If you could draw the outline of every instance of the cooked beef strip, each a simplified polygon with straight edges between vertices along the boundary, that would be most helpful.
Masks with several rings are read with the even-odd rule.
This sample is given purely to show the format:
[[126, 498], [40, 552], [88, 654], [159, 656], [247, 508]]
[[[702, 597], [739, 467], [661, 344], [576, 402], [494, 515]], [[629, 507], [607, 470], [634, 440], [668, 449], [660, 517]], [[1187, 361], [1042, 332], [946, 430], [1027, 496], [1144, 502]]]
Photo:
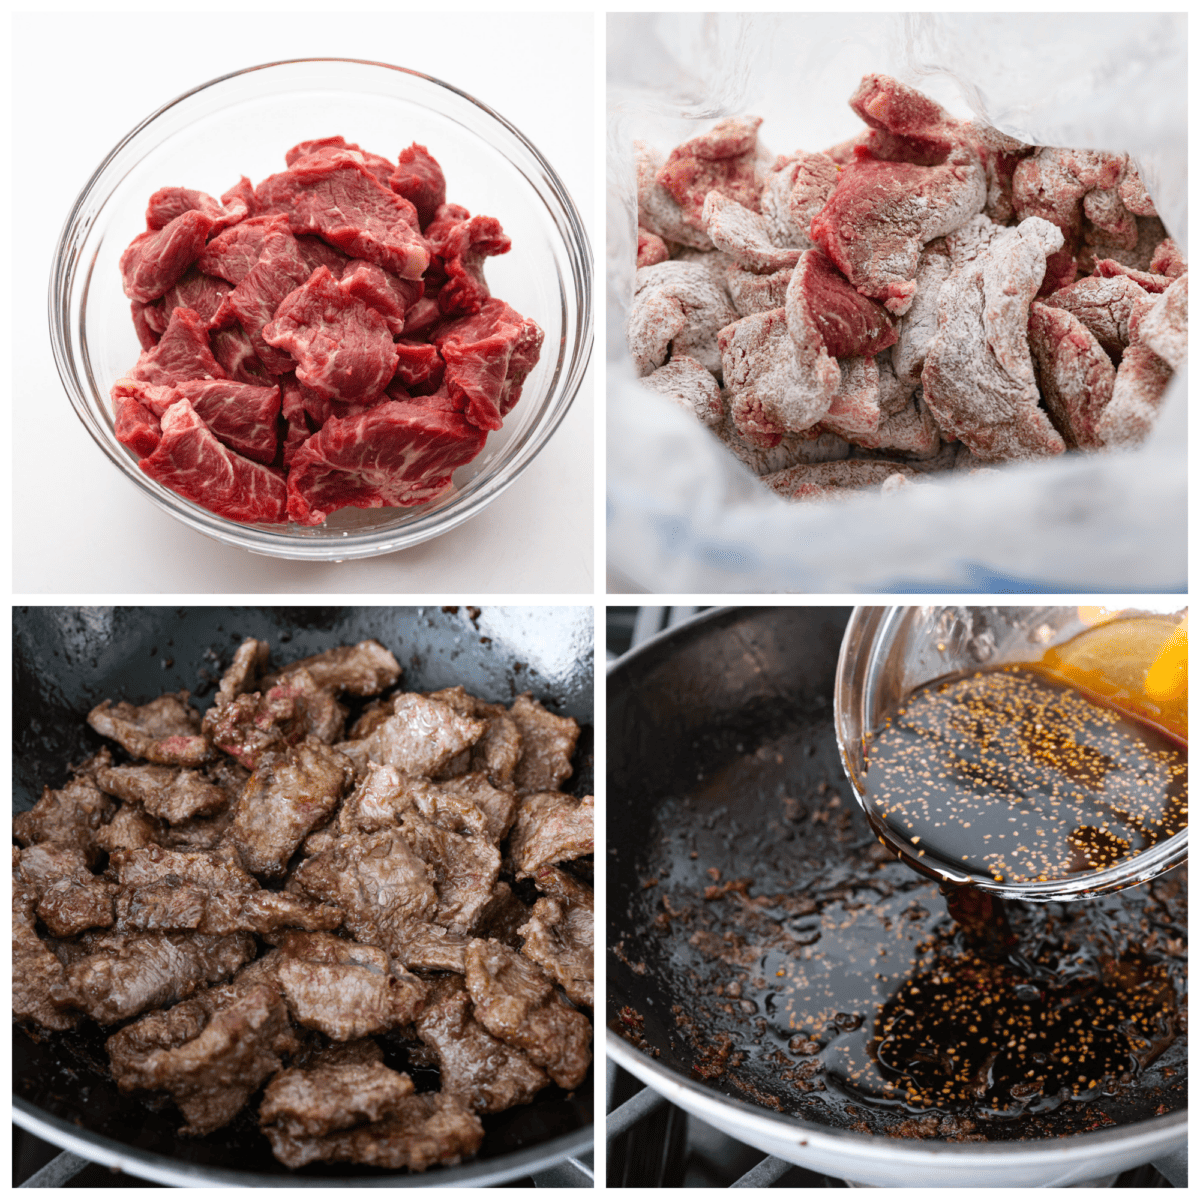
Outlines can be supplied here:
[[490, 902], [480, 914], [473, 931], [478, 937], [495, 939], [514, 949], [520, 949], [523, 939], [517, 930], [530, 919], [532, 908], [521, 900], [503, 880], [495, 885]]
[[112, 1036], [107, 1043], [115, 1077], [122, 1091], [162, 1089], [169, 1091], [187, 1121], [179, 1132], [200, 1136], [226, 1125], [242, 1108], [264, 1080], [282, 1065], [280, 1055], [296, 1045], [290, 1033], [286, 1006], [276, 989], [259, 983], [246, 988], [231, 986], [213, 989], [164, 1013], [154, 1014]]
[[13, 819], [13, 837], [23, 846], [49, 842], [74, 846], [84, 851], [90, 863], [95, 863], [99, 849], [98, 836], [101, 827], [116, 811], [117, 805], [96, 787], [89, 773], [76, 774], [64, 788], [57, 790], [45, 788], [42, 796], [32, 810], [15, 815]]
[[500, 853], [496, 847], [482, 838], [470, 838], [449, 832], [426, 820], [419, 812], [413, 810], [403, 813], [401, 827], [403, 835], [428, 868], [438, 896], [437, 912], [430, 919], [454, 932], [467, 933], [490, 898], [500, 870]]
[[222, 755], [206, 767], [205, 772], [208, 778], [223, 789], [228, 796], [230, 804], [236, 804], [250, 776], [251, 772], [231, 758]]
[[591, 1024], [587, 1017], [560, 1000], [552, 981], [538, 965], [495, 940], [474, 939], [465, 951], [466, 983], [475, 1007], [475, 1018], [493, 1036], [524, 1051], [533, 1063], [544, 1068], [555, 1082], [568, 1089], [578, 1086], [586, 1074], [590, 1058]]
[[486, 727], [482, 736], [470, 749], [455, 756], [443, 769], [439, 777], [454, 777], [469, 771], [482, 771], [498, 787], [512, 782], [521, 754], [522, 744], [520, 730], [503, 705], [489, 703], [471, 695], [460, 685], [427, 694], [427, 698], [443, 701], [464, 717], [471, 717], [484, 721]]
[[227, 841], [227, 834], [233, 823], [235, 809], [231, 807], [210, 818], [197, 817], [167, 828], [157, 840], [161, 844], [175, 848], [200, 850], [215, 849]]
[[12, 1003], [14, 1021], [30, 1022], [45, 1029], [62, 1030], [73, 1028], [79, 1017], [71, 1008], [63, 964], [37, 934], [35, 915], [38, 891], [22, 876], [17, 847], [12, 848]]
[[574, 1003], [591, 1008], [594, 1003], [594, 915], [592, 890], [554, 867], [545, 867], [536, 875], [539, 886], [552, 895], [536, 900], [529, 922], [517, 930], [525, 940], [521, 951], [552, 975]]
[[289, 860], [306, 835], [331, 814], [352, 778], [351, 765], [336, 751], [310, 736], [301, 744], [281, 754], [264, 757], [242, 793], [228, 837], [250, 871], [273, 876], [283, 875]]
[[348, 739], [354, 741], [361, 740], [365, 738], [376, 728], [393, 715], [392, 709], [393, 699], [380, 699], [371, 701], [363, 710], [360, 715], [348, 731]]
[[106, 699], [89, 713], [87, 721], [98, 733], [119, 743], [131, 756], [159, 764], [198, 767], [212, 757], [212, 748], [207, 737], [202, 735], [200, 716], [188, 703], [190, 694], [185, 690], [175, 694], [166, 694], [143, 706], [135, 706], [124, 701], [114, 704]]
[[402, 774], [415, 777], [435, 775], [455, 755], [473, 745], [484, 734], [484, 723], [458, 714], [449, 705], [412, 693], [404, 693], [393, 701], [393, 715], [377, 725], [365, 738], [341, 744], [340, 750], [353, 760], [359, 775], [365, 774], [369, 762], [391, 765]]
[[55, 883], [64, 880], [74, 881], [95, 878], [88, 868], [88, 857], [77, 845], [53, 841], [34, 845], [21, 850], [13, 848], [13, 862], [14, 872], [18, 870], [24, 882], [33, 888], [39, 897]]
[[442, 1090], [460, 1098], [476, 1112], [498, 1112], [530, 1101], [536, 1093], [549, 1084], [549, 1077], [531, 1062], [524, 1053], [494, 1038], [473, 1018], [471, 1000], [460, 980], [457, 989], [445, 995], [417, 1018], [416, 1027], [420, 1039], [434, 1050], [441, 1075]]
[[465, 951], [471, 940], [468, 935], [452, 932], [440, 926], [421, 921], [412, 921], [397, 927], [396, 936], [393, 942], [393, 956], [410, 968], [424, 970], [453, 971], [461, 974], [465, 972]]
[[[97, 847], [110, 852], [123, 849], [135, 849], [154, 844], [160, 844], [167, 836], [168, 824], [160, 819], [150, 817], [139, 803], [123, 802], [110, 822], [100, 827], [96, 836]], [[175, 832], [189, 828], [192, 822], [186, 822], [175, 828]]]
[[590, 795], [581, 800], [555, 791], [526, 796], [518, 812], [509, 842], [509, 852], [519, 877], [533, 874], [543, 866], [594, 853], [594, 800]]
[[389, 650], [374, 640], [366, 640], [355, 645], [336, 648], [292, 663], [282, 668], [277, 675], [264, 680], [264, 686], [269, 687], [299, 670], [307, 670], [319, 687], [362, 697], [373, 696], [396, 684], [402, 673], [401, 667]]
[[114, 921], [113, 906], [114, 884], [94, 876], [88, 868], [87, 856], [76, 846], [51, 842], [28, 847], [13, 858], [14, 866], [37, 895], [36, 915], [55, 938], [71, 937], [85, 929], [111, 926]]
[[524, 792], [540, 792], [555, 791], [572, 774], [571, 759], [579, 734], [579, 725], [571, 718], [552, 715], [529, 693], [524, 693], [514, 701], [508, 713], [520, 732], [521, 754], [513, 779], [518, 790]]
[[74, 947], [67, 978], [71, 1002], [99, 1023], [113, 1024], [153, 1008], [172, 1004], [194, 993], [201, 985], [225, 979], [256, 954], [255, 938], [247, 932], [227, 936], [122, 932], [84, 933]]
[[[456, 797], [475, 806], [484, 816], [484, 831], [490, 840], [497, 844], [508, 834], [516, 815], [520, 802], [520, 797], [510, 785], [499, 786], [495, 784], [494, 777], [484, 771], [474, 770], [455, 778], [442, 780], [436, 786], [442, 796]], [[425, 815], [443, 825], [442, 820], [433, 817], [418, 803]]]
[[300, 1138], [292, 1136], [276, 1125], [263, 1127], [276, 1157], [287, 1166], [295, 1168], [316, 1161], [348, 1161], [388, 1168], [422, 1171], [435, 1164], [453, 1165], [476, 1152], [483, 1139], [483, 1125], [458, 1099], [442, 1092], [406, 1096], [395, 1114], [378, 1122], [320, 1137]]
[[123, 800], [140, 802], [149, 815], [163, 818], [173, 825], [196, 816], [211, 816], [227, 807], [230, 799], [225, 790], [196, 771], [153, 765], [136, 765], [98, 770], [95, 775], [96, 784], [104, 791]]
[[397, 1112], [403, 1099], [415, 1092], [411, 1079], [378, 1063], [329, 1063], [319, 1054], [309, 1065], [280, 1072], [267, 1086], [259, 1112], [262, 1126], [274, 1126], [294, 1138], [318, 1137], [340, 1130], [380, 1120]]
[[215, 699], [215, 706], [222, 707], [232, 702], [238, 695], [255, 690], [256, 679], [266, 668], [269, 657], [269, 643], [252, 638], [248, 638], [242, 642], [235, 654], [230, 666], [223, 674]]

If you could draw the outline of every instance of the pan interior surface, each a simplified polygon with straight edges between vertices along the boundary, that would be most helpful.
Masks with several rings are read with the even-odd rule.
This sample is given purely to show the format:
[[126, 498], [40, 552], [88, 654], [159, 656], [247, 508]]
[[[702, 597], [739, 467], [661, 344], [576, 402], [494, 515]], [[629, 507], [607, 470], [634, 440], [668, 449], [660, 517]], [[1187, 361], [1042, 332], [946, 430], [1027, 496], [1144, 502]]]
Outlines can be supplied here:
[[[1186, 1107], [1186, 1040], [1178, 1035], [1128, 1082], [1079, 1100], [1031, 1105], [1021, 1111], [984, 1112], [985, 1105], [915, 1103], [877, 1059], [881, 1021], [922, 1009], [912, 989], [933, 944], [946, 962], [966, 956], [936, 885], [915, 875], [875, 841], [843, 775], [830, 713], [837, 651], [849, 610], [790, 608], [717, 612], [658, 640], [621, 663], [609, 676], [609, 1026], [662, 1067], [717, 1093], [814, 1126], [934, 1143], [1009, 1142], [1047, 1139], [1151, 1119]], [[1185, 993], [1186, 879], [1180, 870], [1148, 885], [1079, 905], [1012, 905], [1010, 917], [1045, 986], [1070, 1007], [1108, 963], [1138, 963]], [[1056, 949], [1060, 944], [1079, 948], [1078, 964]]]

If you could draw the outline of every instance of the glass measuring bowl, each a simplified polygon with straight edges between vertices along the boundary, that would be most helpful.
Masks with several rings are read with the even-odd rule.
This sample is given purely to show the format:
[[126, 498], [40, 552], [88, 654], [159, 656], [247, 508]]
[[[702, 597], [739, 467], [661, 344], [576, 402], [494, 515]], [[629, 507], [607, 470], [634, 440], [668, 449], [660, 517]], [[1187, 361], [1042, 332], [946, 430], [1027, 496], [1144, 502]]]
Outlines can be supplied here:
[[[835, 688], [835, 726], [844, 767], [860, 805], [872, 817], [865, 780], [871, 733], [916, 689], [933, 680], [1002, 665], [1037, 662], [1051, 648], [1063, 644], [1099, 622], [1154, 613], [1183, 617], [1187, 601], [1167, 598], [1132, 607], [1060, 606], [960, 606], [856, 607], [843, 638]], [[1103, 870], [1044, 881], [1001, 881], [980, 872], [961, 869], [929, 855], [917, 858], [908, 844], [882, 821], [871, 819], [876, 834], [897, 856], [920, 872], [951, 886], [967, 885], [1008, 898], [1039, 902], [1075, 900], [1139, 884], [1184, 862], [1187, 856], [1187, 828]]]

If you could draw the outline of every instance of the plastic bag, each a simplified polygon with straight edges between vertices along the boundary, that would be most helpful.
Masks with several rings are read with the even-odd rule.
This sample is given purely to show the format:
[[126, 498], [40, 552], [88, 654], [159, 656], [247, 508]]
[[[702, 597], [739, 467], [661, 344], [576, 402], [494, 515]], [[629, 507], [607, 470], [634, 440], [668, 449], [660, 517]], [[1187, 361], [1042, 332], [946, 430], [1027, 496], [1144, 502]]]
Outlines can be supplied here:
[[759, 140], [774, 153], [822, 149], [857, 133], [862, 124], [845, 103], [864, 73], [879, 71], [917, 87], [959, 117], [977, 117], [1029, 143], [1126, 151], [1135, 157], [1166, 227], [1186, 256], [1186, 17], [1180, 14], [959, 14], [854, 15], [610, 14], [608, 56], [608, 555], [615, 577], [660, 592], [1186, 591], [1186, 370], [1173, 378], [1151, 437], [1135, 452], [1073, 454], [977, 476], [943, 475], [887, 496], [865, 495], [825, 503], [789, 504], [771, 493], [693, 419], [638, 384], [623, 336], [636, 259], [636, 202], [631, 143], [639, 138], [666, 151], [723, 116], [747, 112], [764, 118]]

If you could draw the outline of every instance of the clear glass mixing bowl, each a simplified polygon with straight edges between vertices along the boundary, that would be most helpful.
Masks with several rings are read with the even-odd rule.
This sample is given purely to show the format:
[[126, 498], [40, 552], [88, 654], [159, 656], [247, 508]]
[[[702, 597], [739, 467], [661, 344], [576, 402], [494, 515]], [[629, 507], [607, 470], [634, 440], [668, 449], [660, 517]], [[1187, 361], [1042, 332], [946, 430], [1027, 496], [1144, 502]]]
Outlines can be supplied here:
[[[57, 247], [49, 290], [51, 339], [59, 373], [76, 413], [109, 460], [150, 499], [191, 528], [223, 543], [278, 557], [313, 560], [340, 560], [388, 553], [440, 535], [466, 522], [498, 497], [527, 468], [563, 419], [581, 385], [592, 347], [592, 254], [578, 211], [554, 169], [520, 131], [473, 96], [429, 76], [388, 64], [342, 59], [309, 59], [265, 64], [211, 81], [162, 107], [123, 138], [100, 165], [73, 205]], [[179, 497], [138, 470], [136, 457], [115, 439], [109, 390], [136, 361], [139, 349], [118, 267], [119, 255], [144, 225], [149, 195], [165, 185], [181, 185], [220, 195], [245, 174], [256, 182], [285, 168], [284, 151], [301, 140], [336, 134], [389, 157], [414, 141], [427, 146], [446, 172], [449, 200], [499, 219], [514, 243], [510, 254], [488, 259], [487, 276], [492, 292], [546, 332], [541, 359], [525, 384], [520, 401], [475, 460], [455, 473], [452, 492], [430, 504], [411, 508], [341, 509], [317, 527], [246, 525], [226, 520]]]
[[[1077, 606], [1023, 606], [1001, 607], [954, 606], [858, 607], [852, 614], [842, 642], [835, 687], [835, 722], [842, 762], [859, 803], [867, 810], [865, 785], [868, 738], [915, 688], [941, 677], [1002, 664], [1037, 660], [1051, 647], [1068, 641], [1090, 625]], [[956, 885], [966, 884], [1006, 897], [1031, 901], [1074, 900], [1139, 884], [1187, 860], [1187, 829], [1136, 855], [1095, 873], [1047, 882], [998, 882], [989, 876], [957, 870], [943, 862], [912, 858], [911, 847], [881, 823], [872, 823], [879, 837], [910, 865], [937, 880]], [[1106, 618], [1145, 612], [1182, 613], [1185, 604], [1168, 599], [1128, 609], [1113, 608]]]

